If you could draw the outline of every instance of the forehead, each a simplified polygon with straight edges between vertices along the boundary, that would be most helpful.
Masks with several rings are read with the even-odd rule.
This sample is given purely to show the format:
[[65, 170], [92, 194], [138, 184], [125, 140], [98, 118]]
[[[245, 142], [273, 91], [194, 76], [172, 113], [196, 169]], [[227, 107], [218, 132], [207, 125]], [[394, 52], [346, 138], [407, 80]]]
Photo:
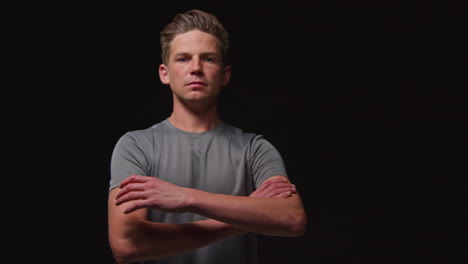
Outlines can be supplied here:
[[221, 53], [218, 39], [212, 35], [208, 33], [202, 32], [197, 30], [193, 30], [177, 35], [173, 40], [171, 44], [171, 54], [182, 53], [188, 53], [193, 54], [210, 52], [211, 53]]

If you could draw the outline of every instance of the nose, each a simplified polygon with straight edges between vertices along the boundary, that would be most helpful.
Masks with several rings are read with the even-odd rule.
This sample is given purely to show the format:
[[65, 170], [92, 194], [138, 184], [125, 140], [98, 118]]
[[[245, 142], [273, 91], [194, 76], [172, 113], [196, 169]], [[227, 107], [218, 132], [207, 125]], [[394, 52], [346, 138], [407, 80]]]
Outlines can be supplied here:
[[200, 58], [196, 57], [192, 59], [191, 72], [192, 75], [199, 75], [203, 74], [201, 62]]

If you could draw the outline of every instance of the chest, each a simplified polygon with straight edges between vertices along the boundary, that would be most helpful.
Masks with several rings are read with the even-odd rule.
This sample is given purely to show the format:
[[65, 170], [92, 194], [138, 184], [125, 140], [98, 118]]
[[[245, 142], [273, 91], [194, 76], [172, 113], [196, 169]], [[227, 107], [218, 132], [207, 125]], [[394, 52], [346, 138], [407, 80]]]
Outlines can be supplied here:
[[247, 169], [247, 163], [245, 151], [242, 147], [229, 140], [224, 140], [214, 139], [206, 140], [187, 138], [178, 138], [178, 139], [160, 143], [151, 162], [152, 166], [151, 171], [153, 176], [172, 183], [182, 187], [193, 188], [209, 192], [233, 195], [249, 195], [253, 190], [253, 181]]

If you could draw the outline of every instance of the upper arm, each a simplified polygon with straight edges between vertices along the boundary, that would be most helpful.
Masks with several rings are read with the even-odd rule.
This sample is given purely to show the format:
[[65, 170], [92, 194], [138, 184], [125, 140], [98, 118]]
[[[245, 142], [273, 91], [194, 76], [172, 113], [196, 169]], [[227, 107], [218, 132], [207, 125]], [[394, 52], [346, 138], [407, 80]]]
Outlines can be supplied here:
[[277, 176], [273, 176], [269, 178], [268, 178], [264, 181], [262, 183], [267, 181], [275, 179], [280, 178], [286, 179], [289, 183], [291, 183], [288, 177], [283, 175], [275, 175]]
[[150, 165], [147, 158], [152, 159], [147, 155], [151, 155], [150, 152], [141, 141], [145, 138], [139, 134], [131, 133], [129, 132], [122, 136], [117, 142], [112, 153], [110, 170], [111, 174], [109, 190], [111, 190], [119, 186], [124, 179], [131, 175], [149, 175], [149, 169]]
[[281, 176], [287, 178], [287, 174], [283, 159], [279, 152], [271, 143], [261, 136], [257, 135], [251, 139], [250, 143], [249, 160], [249, 166], [250, 172], [252, 176], [255, 188], [257, 188], [265, 181], [272, 178]]
[[[304, 211], [303, 205], [299, 194], [298, 192], [294, 193], [293, 193], [287, 198], [289, 206], [287, 207]], [[287, 176], [281, 175], [277, 175], [273, 176], [264, 181], [262, 184], [267, 181], [279, 178], [283, 178], [283, 179], [287, 180], [287, 182], [291, 183], [291, 182]]]
[[133, 237], [137, 237], [139, 233], [138, 230], [138, 224], [141, 220], [145, 220], [147, 217], [147, 209], [141, 209], [125, 215], [123, 212], [129, 204], [125, 203], [118, 206], [115, 205], [116, 197], [121, 188], [117, 187], [109, 191], [108, 206], [108, 231], [109, 243], [113, 254], [116, 260], [126, 259], [124, 258], [136, 250], [138, 246], [134, 242]]
[[118, 237], [125, 237], [129, 228], [129, 224], [136, 219], [147, 219], [147, 210], [139, 210], [130, 214], [124, 214], [123, 212], [130, 204], [115, 205], [116, 197], [120, 190], [119, 185], [124, 179], [131, 175], [148, 175], [148, 166], [147, 158], [148, 152], [140, 141], [141, 141], [142, 136], [137, 136], [137, 134], [129, 132], [122, 136], [117, 142], [112, 153], [111, 164], [111, 172], [110, 187], [108, 203], [109, 236]]
[[[299, 192], [295, 191], [297, 192], [291, 194], [289, 197], [282, 199], [285, 202], [286, 210], [290, 211], [292, 217], [296, 223], [292, 226], [295, 226], [293, 233], [300, 235], [304, 233], [307, 222], [307, 217], [302, 201], [300, 197]], [[291, 183], [287, 176], [281, 175], [276, 175], [267, 179], [266, 181], [271, 180], [278, 178], [282, 178], [286, 179], [290, 183]]]
[[130, 234], [130, 230], [135, 220], [140, 219], [146, 219], [147, 215], [147, 210], [139, 210], [130, 214], [124, 214], [123, 212], [130, 204], [115, 205], [116, 197], [120, 190], [119, 186], [122, 181], [129, 176], [134, 174], [143, 175], [148, 175], [148, 167], [147, 158], [148, 152], [141, 143], [141, 136], [138, 136], [134, 133], [127, 133], [119, 139], [114, 148], [111, 160], [111, 172], [110, 187], [108, 203], [108, 213], [109, 235], [111, 244], [116, 238], [124, 238]]
[[125, 214], [123, 213], [126, 208], [131, 204], [129, 203], [124, 203], [117, 206], [115, 205], [116, 197], [121, 188], [117, 187], [109, 191], [108, 208], [108, 214], [109, 226], [113, 228], [116, 226], [120, 227], [121, 224], [126, 222], [130, 220], [138, 219], [145, 220], [147, 219], [147, 208], [137, 210], [131, 213]]
[[129, 206], [129, 203], [125, 203], [118, 206], [115, 205], [116, 197], [121, 188], [117, 187], [109, 191], [108, 208], [108, 215], [109, 241], [112, 248], [116, 247], [125, 240], [132, 234], [132, 230], [135, 226], [136, 221], [143, 220], [147, 220], [147, 208], [140, 209], [128, 214], [123, 213], [125, 209]]

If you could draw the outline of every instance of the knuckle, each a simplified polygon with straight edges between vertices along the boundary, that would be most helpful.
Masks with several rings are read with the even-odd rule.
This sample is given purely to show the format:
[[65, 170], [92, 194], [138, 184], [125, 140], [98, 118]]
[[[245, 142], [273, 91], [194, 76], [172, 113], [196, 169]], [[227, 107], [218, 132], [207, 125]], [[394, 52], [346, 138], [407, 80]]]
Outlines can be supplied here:
[[152, 178], [146, 182], [147, 185], [151, 187], [154, 187], [156, 184], [156, 179], [154, 178]]
[[263, 186], [267, 186], [271, 184], [274, 180], [268, 180], [262, 183]]
[[154, 198], [149, 199], [149, 202], [153, 205], [159, 205], [159, 202], [157, 198], [153, 197]]
[[279, 188], [283, 185], [280, 183], [276, 183], [272, 185], [272, 188]]

